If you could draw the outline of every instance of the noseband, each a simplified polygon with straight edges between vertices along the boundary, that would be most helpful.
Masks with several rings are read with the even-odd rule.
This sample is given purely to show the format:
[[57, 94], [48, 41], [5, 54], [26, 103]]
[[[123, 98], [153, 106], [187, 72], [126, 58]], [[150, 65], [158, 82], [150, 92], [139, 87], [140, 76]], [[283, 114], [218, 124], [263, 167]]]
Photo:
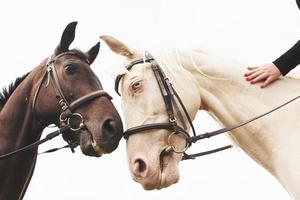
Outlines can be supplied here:
[[[138, 133], [145, 133], [145, 131], [150, 130], [164, 129], [172, 131], [168, 138], [168, 151], [172, 151], [176, 153], [182, 153], [183, 155], [182, 160], [194, 159], [197, 157], [218, 152], [233, 147], [232, 145], [229, 145], [203, 152], [192, 154], [187, 154], [186, 151], [191, 145], [191, 144], [203, 139], [209, 138], [214, 136], [228, 132], [243, 126], [249, 123], [265, 116], [275, 111], [300, 98], [300, 95], [260, 115], [254, 117], [242, 122], [214, 131], [202, 134], [197, 135], [195, 130], [191, 119], [181, 99], [176, 91], [173, 87], [169, 80], [166, 76], [161, 68], [152, 56], [152, 55], [147, 52], [145, 54], [145, 59], [139, 59], [129, 63], [126, 67], [129, 71], [134, 65], [142, 63], [150, 63], [161, 92], [164, 102], [168, 116], [168, 122], [164, 123], [152, 123], [138, 126], [127, 129], [124, 133], [124, 138], [128, 139], [130, 135]], [[186, 138], [186, 145], [183, 150], [179, 150], [173, 145], [171, 140], [173, 136], [182, 132]], [[193, 132], [193, 136], [190, 136], [185, 121], [181, 112], [178, 106], [177, 102], [179, 103], [184, 113]], [[117, 76], [115, 84], [115, 91], [120, 95], [118, 91], [119, 82], [125, 74], [120, 74], [122, 75]], [[174, 110], [175, 110], [178, 117], [182, 125], [182, 127], [178, 125]]]
[[[85, 127], [84, 123], [84, 119], [80, 113], [75, 112], [76, 109], [82, 105], [96, 98], [101, 97], [105, 97], [111, 100], [112, 98], [108, 93], [103, 90], [97, 90], [92, 92], [77, 99], [71, 103], [68, 102], [62, 90], [57, 73], [55, 66], [55, 61], [59, 58], [65, 55], [73, 55], [78, 57], [77, 53], [70, 52], [66, 52], [58, 55], [54, 57], [50, 56], [47, 65], [47, 69], [42, 79], [41, 80], [37, 90], [34, 96], [32, 107], [33, 113], [36, 114], [35, 105], [42, 85], [46, 77], [48, 77], [48, 81], [46, 87], [47, 87], [50, 81], [55, 93], [55, 96], [61, 109], [61, 112], [59, 116], [59, 123], [60, 121], [59, 127], [67, 126], [71, 127], [69, 129], [74, 132], [79, 131]], [[76, 141], [73, 141], [72, 136], [65, 134], [63, 138], [65, 139], [69, 146], [72, 150], [78, 145]], [[84, 61], [88, 64], [90, 64], [86, 58]]]

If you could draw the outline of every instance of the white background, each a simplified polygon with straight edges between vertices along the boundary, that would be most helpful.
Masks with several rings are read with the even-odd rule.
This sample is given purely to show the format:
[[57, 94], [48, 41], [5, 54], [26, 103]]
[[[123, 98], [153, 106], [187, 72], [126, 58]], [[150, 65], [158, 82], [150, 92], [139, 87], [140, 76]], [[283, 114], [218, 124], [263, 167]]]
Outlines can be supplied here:
[[[25, 1], [10, 0], [1, 2], [0, 9], [0, 51], [1, 65], [0, 86], [4, 87], [21, 75], [29, 71], [52, 53], [59, 41], [63, 30], [70, 21], [78, 21], [77, 32], [73, 47], [77, 47], [83, 50], [87, 50], [98, 41], [98, 36], [105, 34], [113, 35], [131, 46], [139, 49], [173, 47], [204, 47], [222, 56], [248, 64], [260, 64], [272, 61], [298, 41], [300, 29], [300, 13], [294, 0], [183, 0], [136, 0], [60, 1], [56, 0], [38, 1], [29, 0]], [[26, 200], [81, 199], [120, 199], [124, 200], [165, 199], [206, 199], [210, 200], [225, 199], [237, 200], [244, 199], [290, 199], [275, 179], [242, 152], [238, 150], [229, 150], [192, 161], [185, 161], [180, 164], [181, 178], [180, 182], [166, 189], [158, 191], [144, 191], [141, 186], [131, 180], [126, 160], [125, 141], [122, 140], [118, 149], [111, 154], [99, 158], [85, 157], [78, 148], [74, 155], [68, 150], [64, 150], [51, 154], [39, 156], [34, 174], [25, 197]], [[111, 53], [103, 42], [99, 55], [92, 67], [98, 75], [106, 90], [114, 97], [113, 101], [119, 110], [120, 99], [113, 91], [112, 71], [117, 72], [121, 64], [119, 58]], [[215, 129], [219, 127], [206, 115], [202, 113], [197, 118], [195, 123], [199, 132], [203, 132]], [[219, 136], [214, 139], [197, 144], [192, 150], [198, 151], [230, 143], [225, 136]], [[57, 138], [41, 147], [40, 151], [53, 147], [64, 145], [62, 138]]]

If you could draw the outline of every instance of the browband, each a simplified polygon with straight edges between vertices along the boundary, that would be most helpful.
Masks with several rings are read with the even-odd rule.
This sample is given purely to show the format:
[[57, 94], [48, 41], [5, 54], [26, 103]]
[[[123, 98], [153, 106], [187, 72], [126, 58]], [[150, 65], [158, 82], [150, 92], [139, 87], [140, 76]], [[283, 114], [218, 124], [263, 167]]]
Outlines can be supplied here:
[[[131, 69], [134, 65], [147, 62], [154, 61], [154, 59], [151, 55], [151, 57], [147, 56], [145, 59], [143, 58], [138, 59], [131, 62], [127, 65], [125, 67], [128, 71], [131, 70]], [[120, 96], [121, 96], [118, 89], [119, 87], [119, 85], [120, 81], [125, 74], [121, 74], [117, 76], [115, 82], [115, 92]]]

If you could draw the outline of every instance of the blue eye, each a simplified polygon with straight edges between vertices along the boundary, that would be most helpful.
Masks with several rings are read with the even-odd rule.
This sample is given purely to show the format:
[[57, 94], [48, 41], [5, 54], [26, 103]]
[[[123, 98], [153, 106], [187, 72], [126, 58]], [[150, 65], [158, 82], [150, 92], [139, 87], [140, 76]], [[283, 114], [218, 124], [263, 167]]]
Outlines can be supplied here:
[[67, 74], [76, 74], [74, 73], [78, 72], [78, 66], [74, 64], [69, 64], [64, 67], [64, 68]]

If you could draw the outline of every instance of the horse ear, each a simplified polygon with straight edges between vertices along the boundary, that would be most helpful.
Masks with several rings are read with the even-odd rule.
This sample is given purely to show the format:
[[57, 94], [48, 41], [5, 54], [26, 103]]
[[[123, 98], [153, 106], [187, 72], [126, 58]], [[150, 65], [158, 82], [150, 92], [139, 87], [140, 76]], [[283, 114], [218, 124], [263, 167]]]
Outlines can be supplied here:
[[111, 36], [107, 35], [103, 35], [99, 37], [109, 46], [109, 47], [112, 51], [123, 56], [127, 57], [129, 59], [134, 57], [134, 52], [131, 50], [124, 44], [118, 40]]
[[100, 42], [97, 43], [97, 44], [93, 46], [90, 50], [86, 52], [86, 54], [91, 65], [93, 63], [99, 52], [100, 46]]
[[70, 22], [66, 27], [62, 35], [61, 40], [60, 42], [55, 50], [54, 55], [57, 55], [64, 52], [68, 51], [69, 49], [70, 44], [72, 43], [75, 37], [75, 31], [77, 23], [78, 22]]

